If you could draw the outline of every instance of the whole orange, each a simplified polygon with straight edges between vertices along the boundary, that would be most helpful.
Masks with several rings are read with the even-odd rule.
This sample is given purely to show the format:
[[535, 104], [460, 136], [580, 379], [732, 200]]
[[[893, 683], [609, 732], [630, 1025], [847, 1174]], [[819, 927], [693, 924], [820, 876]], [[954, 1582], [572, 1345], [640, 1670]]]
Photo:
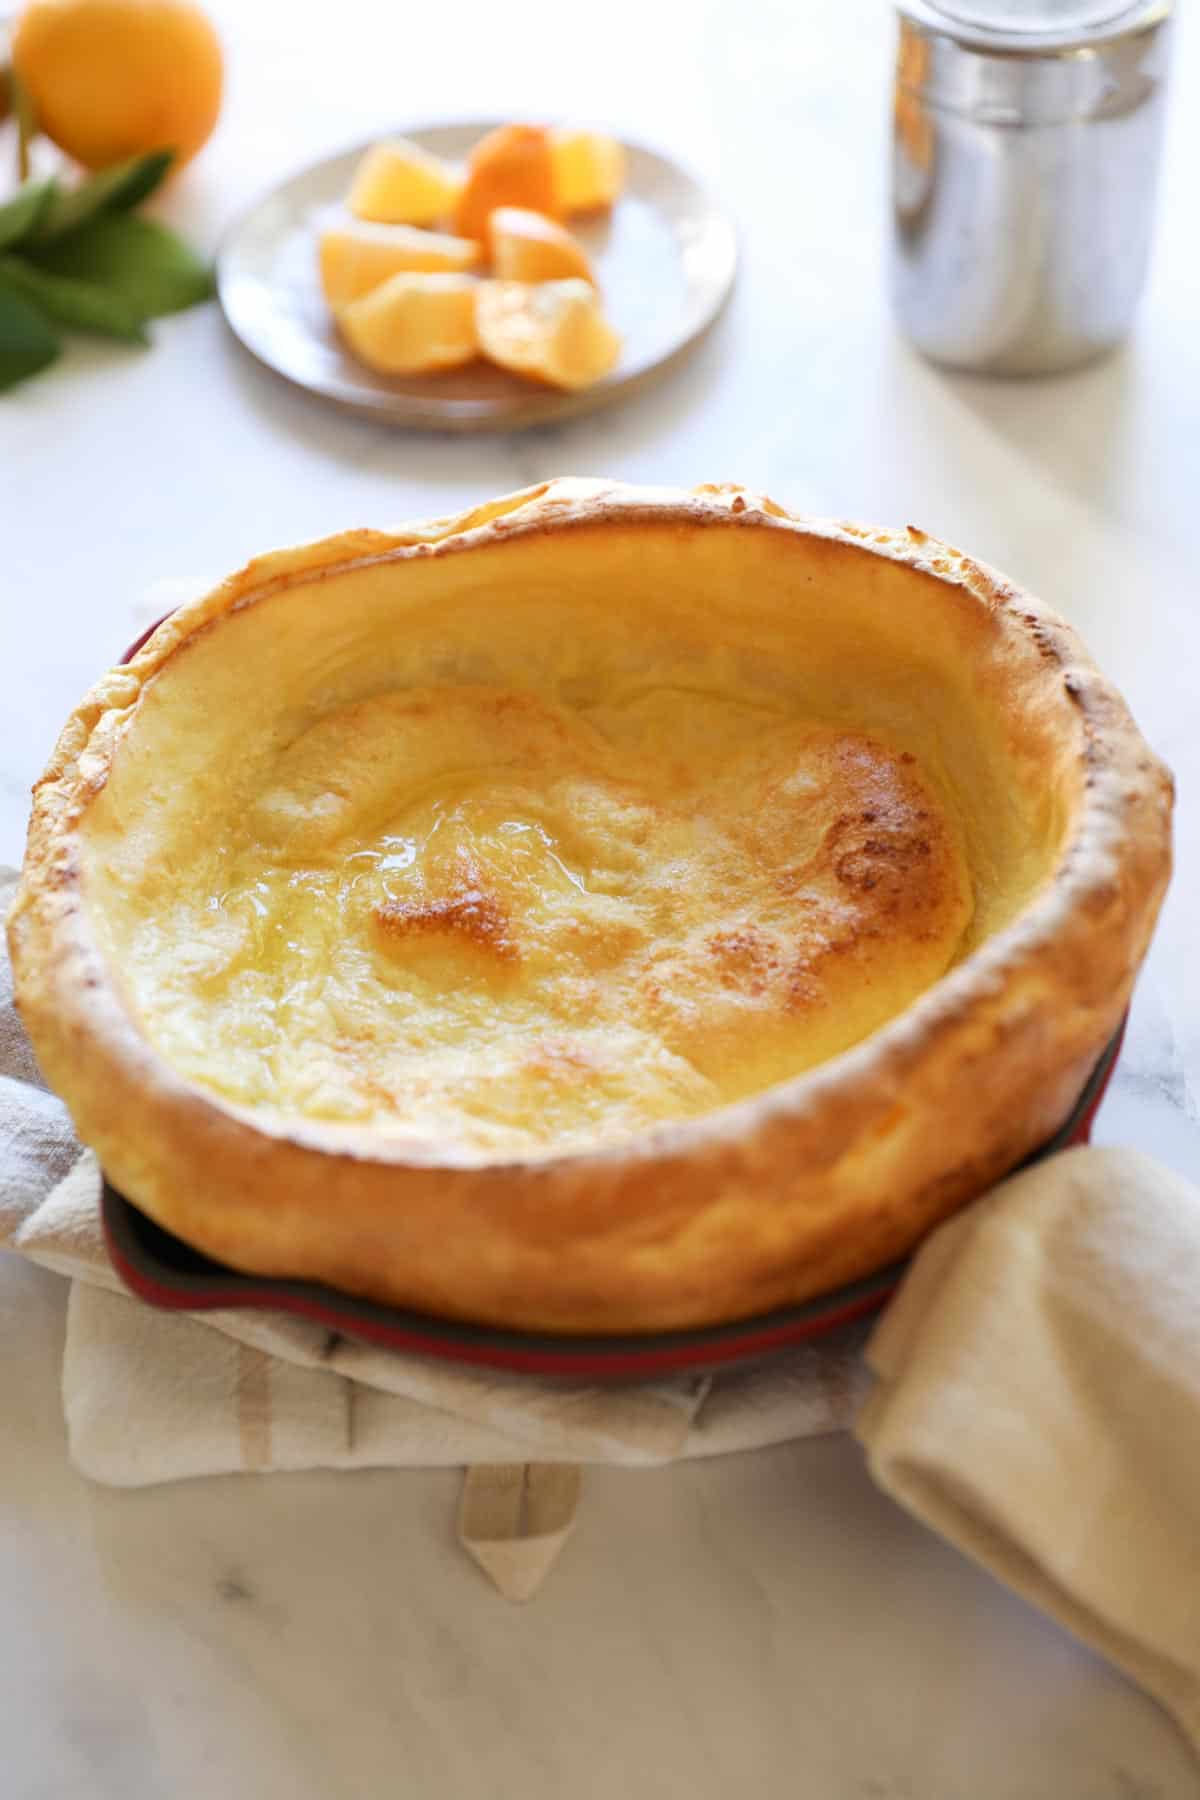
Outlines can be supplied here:
[[173, 148], [180, 163], [194, 155], [211, 133], [220, 109], [223, 63], [219, 40], [208, 18], [192, 0], [30, 0], [17, 18], [11, 45], [12, 62], [32, 100], [40, 129], [71, 157], [92, 170], [148, 150]]

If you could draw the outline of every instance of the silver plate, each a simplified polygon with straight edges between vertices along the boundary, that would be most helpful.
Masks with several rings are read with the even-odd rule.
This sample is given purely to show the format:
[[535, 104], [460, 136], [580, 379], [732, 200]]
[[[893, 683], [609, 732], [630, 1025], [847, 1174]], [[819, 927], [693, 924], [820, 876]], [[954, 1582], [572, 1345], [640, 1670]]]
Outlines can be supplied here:
[[[483, 361], [436, 375], [389, 377], [376, 374], [343, 349], [320, 289], [316, 260], [317, 230], [342, 204], [365, 143], [298, 173], [255, 205], [229, 232], [217, 257], [218, 292], [225, 317], [236, 336], [264, 364], [305, 389], [346, 408], [398, 425], [451, 431], [508, 430], [557, 421], [599, 407], [628, 394], [683, 355], [716, 320], [732, 289], [737, 255], [733, 225], [699, 184], [672, 161], [646, 148], [627, 143], [628, 183], [612, 213], [573, 221], [572, 228], [593, 259], [609, 316], [623, 339], [622, 359], [610, 375], [589, 388], [567, 393], [524, 380]], [[460, 160], [494, 122], [480, 121], [407, 129], [405, 135], [437, 154]]]

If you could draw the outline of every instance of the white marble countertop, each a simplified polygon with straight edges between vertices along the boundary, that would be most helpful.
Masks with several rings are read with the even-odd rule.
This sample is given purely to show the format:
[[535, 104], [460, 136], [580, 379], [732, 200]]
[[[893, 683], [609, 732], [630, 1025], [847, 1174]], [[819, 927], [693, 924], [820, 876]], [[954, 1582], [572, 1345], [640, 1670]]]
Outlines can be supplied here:
[[[163, 578], [221, 575], [253, 552], [336, 529], [444, 511], [553, 473], [599, 473], [657, 481], [740, 479], [808, 510], [928, 527], [1000, 566], [1067, 612], [1127, 692], [1147, 733], [1181, 776], [1178, 876], [1136, 1004], [1131, 1038], [1097, 1136], [1136, 1145], [1200, 1179], [1200, 998], [1194, 896], [1200, 888], [1200, 632], [1194, 527], [1200, 488], [1200, 271], [1192, 184], [1200, 159], [1200, 34], [1184, 20], [1154, 271], [1135, 337], [1123, 352], [1074, 377], [1013, 386], [938, 374], [904, 348], [889, 324], [881, 272], [890, 19], [882, 4], [614, 0], [594, 12], [533, 0], [516, 7], [380, 8], [368, 0], [221, 0], [232, 74], [221, 132], [175, 188], [170, 211], [204, 241], [276, 177], [318, 153], [411, 119], [529, 114], [591, 117], [668, 147], [715, 183], [740, 217], [745, 269], [730, 314], [686, 368], [623, 408], [510, 440], [405, 436], [330, 412], [262, 372], [227, 338], [215, 306], [161, 324], [152, 354], [77, 346], [55, 371], [0, 402], [1, 615], [0, 862], [18, 859], [29, 787], [68, 708], [153, 611]], [[1166, 1718], [1113, 1672], [912, 1523], [873, 1489], [852, 1442], [835, 1438], [660, 1472], [590, 1472], [581, 1522], [564, 1558], [530, 1609], [506, 1607], [451, 1541], [453, 1473], [235, 1477], [122, 1494], [87, 1485], [67, 1464], [57, 1388], [65, 1287], [9, 1258], [0, 1265], [0, 1792], [9, 1800], [375, 1799], [379, 1796], [780, 1796], [872, 1800], [1176, 1800], [1200, 1791], [1198, 1769]]]

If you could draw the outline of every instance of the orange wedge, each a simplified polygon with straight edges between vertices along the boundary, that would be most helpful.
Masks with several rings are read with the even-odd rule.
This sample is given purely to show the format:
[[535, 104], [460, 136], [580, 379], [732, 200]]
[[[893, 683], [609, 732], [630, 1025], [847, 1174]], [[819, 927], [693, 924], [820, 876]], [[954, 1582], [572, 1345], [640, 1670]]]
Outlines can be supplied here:
[[361, 219], [383, 223], [429, 225], [446, 217], [455, 207], [463, 184], [459, 169], [407, 139], [392, 139], [375, 144], [362, 158], [355, 173], [347, 201], [350, 211]]
[[318, 245], [321, 281], [326, 300], [334, 311], [368, 293], [394, 274], [405, 272], [461, 273], [479, 264], [482, 252], [479, 243], [406, 225], [388, 225], [356, 220], [323, 231]]
[[478, 352], [475, 311], [477, 282], [462, 274], [406, 272], [391, 276], [364, 296], [345, 305], [338, 314], [338, 325], [349, 347], [368, 365], [387, 374], [413, 374], [448, 369], [470, 361]]
[[539, 213], [518, 207], [499, 207], [492, 212], [487, 224], [493, 271], [498, 279], [536, 283], [561, 279], [579, 278], [595, 285], [595, 277], [583, 247], [563, 226]]
[[483, 239], [489, 216], [498, 206], [519, 207], [550, 215], [557, 211], [547, 130], [531, 125], [504, 125], [485, 135], [474, 147], [467, 162], [465, 183], [455, 217], [455, 230], [466, 238]]
[[479, 346], [489, 360], [518, 373], [570, 391], [594, 384], [617, 363], [621, 341], [604, 316], [596, 290], [584, 280], [572, 279], [531, 284], [513, 281], [489, 280], [479, 285], [476, 313]]
[[599, 133], [566, 128], [551, 130], [549, 143], [553, 181], [558, 211], [565, 213], [594, 210], [611, 205], [623, 189], [626, 177], [626, 155], [623, 146], [614, 139]]

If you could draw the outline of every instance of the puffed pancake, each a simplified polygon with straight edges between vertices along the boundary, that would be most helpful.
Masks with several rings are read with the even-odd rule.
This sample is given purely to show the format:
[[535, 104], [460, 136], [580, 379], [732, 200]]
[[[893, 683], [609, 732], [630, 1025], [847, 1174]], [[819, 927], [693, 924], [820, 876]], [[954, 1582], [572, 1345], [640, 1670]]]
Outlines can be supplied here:
[[560, 479], [451, 518], [388, 532], [363, 530], [264, 557], [170, 616], [131, 661], [102, 679], [68, 721], [36, 796], [22, 886], [8, 927], [20, 1006], [42, 1065], [115, 1185], [161, 1225], [237, 1270], [301, 1278], [445, 1316], [565, 1333], [665, 1330], [739, 1318], [824, 1292], [891, 1261], [1049, 1137], [1065, 1117], [1125, 1010], [1169, 874], [1171, 781], [1066, 622], [1000, 576], [915, 528], [886, 532], [798, 517], [739, 487], [669, 490]]

